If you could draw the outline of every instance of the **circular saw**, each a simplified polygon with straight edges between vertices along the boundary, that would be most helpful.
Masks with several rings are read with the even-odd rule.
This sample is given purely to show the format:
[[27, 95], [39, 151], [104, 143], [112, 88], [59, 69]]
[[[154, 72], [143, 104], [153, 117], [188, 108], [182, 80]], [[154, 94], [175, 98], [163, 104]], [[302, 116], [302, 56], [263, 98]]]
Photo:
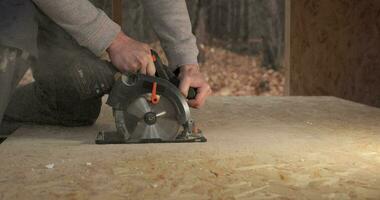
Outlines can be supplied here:
[[150, 76], [134, 73], [116, 74], [116, 79], [106, 103], [112, 107], [116, 126], [116, 131], [107, 132], [103, 131], [99, 132], [96, 138], [96, 144], [103, 144], [143, 143], [176, 142], [206, 142], [207, 140], [199, 129], [196, 128], [190, 114], [190, 109], [187, 103], [187, 99], [193, 99], [196, 95], [196, 88], [190, 88], [188, 96], [184, 97], [178, 88], [179, 80], [175, 72], [170, 71], [168, 67], [162, 63], [157, 53], [152, 50], [152, 56], [156, 69], [156, 76]]

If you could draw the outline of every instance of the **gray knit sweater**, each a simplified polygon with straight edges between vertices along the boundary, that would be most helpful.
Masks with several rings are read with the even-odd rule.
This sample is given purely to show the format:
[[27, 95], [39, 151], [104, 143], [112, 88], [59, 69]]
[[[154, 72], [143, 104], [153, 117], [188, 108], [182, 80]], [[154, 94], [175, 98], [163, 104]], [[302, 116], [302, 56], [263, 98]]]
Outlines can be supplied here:
[[[97, 8], [87, 0], [33, 0], [38, 7], [47, 15], [76, 39], [79, 44], [89, 49], [98, 56], [102, 55], [113, 40], [120, 31], [120, 27], [115, 23], [101, 10]], [[171, 66], [187, 64], [197, 64], [197, 59], [198, 51], [195, 38], [191, 31], [191, 25], [186, 5], [185, 0], [141, 0], [146, 11], [150, 17], [151, 23], [161, 42]]]

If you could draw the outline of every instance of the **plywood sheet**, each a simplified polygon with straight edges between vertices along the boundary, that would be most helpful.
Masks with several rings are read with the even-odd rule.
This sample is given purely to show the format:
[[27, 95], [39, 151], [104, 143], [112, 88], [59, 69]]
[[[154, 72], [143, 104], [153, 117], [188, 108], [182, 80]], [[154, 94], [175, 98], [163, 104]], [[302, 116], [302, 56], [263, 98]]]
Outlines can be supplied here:
[[111, 145], [100, 146], [93, 144], [95, 135], [98, 130], [111, 129], [113, 125], [110, 111], [106, 106], [95, 126], [76, 128], [48, 127], [24, 127], [0, 145], [0, 199], [187, 199], [329, 199], [380, 199], [380, 109], [370, 107], [331, 97], [212, 97], [203, 110], [194, 111], [194, 117], [209, 139], [208, 143], [178, 144], [157, 144]]
[[364, 1], [352, 0], [291, 0], [290, 17], [290, 45], [289, 86], [291, 95], [328, 95], [335, 96], [380, 107], [380, 25], [380, 1], [376, 0], [368, 0]]

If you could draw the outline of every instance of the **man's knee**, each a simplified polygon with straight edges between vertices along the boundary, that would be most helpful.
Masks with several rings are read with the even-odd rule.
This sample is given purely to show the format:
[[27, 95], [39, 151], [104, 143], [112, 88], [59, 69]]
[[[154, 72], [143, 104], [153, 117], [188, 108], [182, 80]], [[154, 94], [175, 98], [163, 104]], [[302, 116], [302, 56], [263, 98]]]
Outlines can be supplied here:
[[[101, 108], [102, 103], [101, 98], [95, 98], [93, 99], [89, 99], [84, 101], [78, 102], [69, 108], [59, 108], [59, 117], [61, 121], [61, 124], [67, 126], [83, 126], [90, 125], [94, 124], [100, 114]], [[65, 106], [67, 105], [61, 104]]]
[[82, 52], [74, 50], [78, 53], [75, 55], [67, 55], [55, 56], [56, 60], [46, 57], [39, 58], [39, 62], [33, 71], [35, 76], [35, 80], [44, 91], [50, 96], [55, 96], [59, 99], [65, 99], [68, 104], [95, 98], [99, 98], [110, 91], [114, 81], [114, 72], [109, 63], [91, 55], [89, 52]]
[[26, 51], [35, 56], [37, 55], [37, 47], [36, 43], [37, 33], [37, 24], [35, 20], [35, 15], [36, 9], [34, 5], [31, 0], [2, 0], [0, 3], [0, 44], [20, 49]]

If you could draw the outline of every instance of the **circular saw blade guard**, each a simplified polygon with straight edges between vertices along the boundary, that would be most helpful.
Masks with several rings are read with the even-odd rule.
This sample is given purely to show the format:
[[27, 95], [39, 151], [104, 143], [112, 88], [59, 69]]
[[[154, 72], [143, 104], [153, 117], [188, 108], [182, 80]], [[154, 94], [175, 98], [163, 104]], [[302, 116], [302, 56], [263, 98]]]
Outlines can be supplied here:
[[[206, 138], [195, 127], [190, 115], [190, 109], [184, 96], [182, 95], [177, 87], [167, 80], [157, 77], [148, 76], [141, 74], [126, 73], [120, 76], [113, 86], [107, 102], [113, 109], [116, 127], [116, 131], [112, 132], [101, 132], [97, 135], [96, 142], [98, 144], [140, 143], [163, 142], [205, 142]], [[159, 98], [158, 103], [150, 101], [152, 93], [153, 84], [156, 84], [155, 92]]]

